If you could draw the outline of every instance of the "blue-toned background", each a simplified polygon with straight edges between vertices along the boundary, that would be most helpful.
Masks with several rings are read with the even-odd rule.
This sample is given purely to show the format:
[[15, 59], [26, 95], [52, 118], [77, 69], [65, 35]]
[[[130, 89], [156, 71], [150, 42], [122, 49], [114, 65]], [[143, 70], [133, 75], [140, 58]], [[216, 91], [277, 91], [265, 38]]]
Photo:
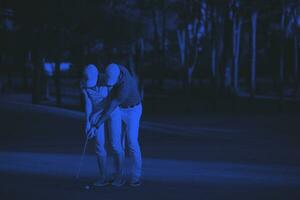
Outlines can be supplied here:
[[[300, 0], [25, 0], [1, 0], [0, 5], [0, 199], [189, 199], [300, 199], [300, 114], [299, 48], [300, 44]], [[95, 64], [101, 72], [111, 62], [125, 65], [138, 80], [140, 92], [143, 97], [143, 113], [140, 131], [140, 140], [143, 157], [143, 185], [138, 188], [123, 187], [119, 188], [109, 187], [87, 191], [82, 187], [96, 178], [97, 170], [93, 143], [89, 144], [80, 179], [75, 179], [84, 140], [84, 128], [83, 99], [79, 87], [83, 68], [88, 64]]]

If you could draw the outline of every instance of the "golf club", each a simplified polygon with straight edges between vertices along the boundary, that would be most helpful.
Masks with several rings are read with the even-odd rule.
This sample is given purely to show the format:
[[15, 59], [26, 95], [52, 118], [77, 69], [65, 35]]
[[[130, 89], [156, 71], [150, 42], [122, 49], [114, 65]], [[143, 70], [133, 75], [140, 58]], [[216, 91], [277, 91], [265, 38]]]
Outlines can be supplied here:
[[88, 142], [89, 138], [87, 136], [86, 138], [83, 150], [80, 161], [78, 170], [76, 175], [76, 179], [78, 179], [80, 174], [81, 170], [82, 163], [85, 155], [86, 149]]

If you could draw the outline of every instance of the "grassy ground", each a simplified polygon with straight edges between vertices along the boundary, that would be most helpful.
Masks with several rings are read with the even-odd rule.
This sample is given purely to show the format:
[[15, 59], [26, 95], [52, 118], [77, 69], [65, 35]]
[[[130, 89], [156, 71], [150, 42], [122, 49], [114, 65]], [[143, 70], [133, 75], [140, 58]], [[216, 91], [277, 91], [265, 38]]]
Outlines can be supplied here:
[[[143, 185], [138, 188], [131, 188], [127, 186], [120, 188], [109, 187], [88, 191], [84, 190], [83, 186], [94, 181], [97, 176], [97, 171], [93, 145], [90, 143], [84, 163], [81, 178], [77, 181], [75, 177], [83, 141], [83, 114], [79, 112], [44, 106], [36, 106], [24, 103], [9, 103], [3, 100], [0, 104], [1, 137], [0, 144], [0, 199], [7, 199], [154, 199], [275, 199], [300, 199], [300, 193], [299, 128], [299, 116], [295, 114], [278, 114], [207, 113], [203, 112], [196, 115], [185, 113], [180, 114], [149, 112], [145, 112], [141, 125], [140, 139], [143, 155]], [[130, 165], [130, 158], [126, 164]]]

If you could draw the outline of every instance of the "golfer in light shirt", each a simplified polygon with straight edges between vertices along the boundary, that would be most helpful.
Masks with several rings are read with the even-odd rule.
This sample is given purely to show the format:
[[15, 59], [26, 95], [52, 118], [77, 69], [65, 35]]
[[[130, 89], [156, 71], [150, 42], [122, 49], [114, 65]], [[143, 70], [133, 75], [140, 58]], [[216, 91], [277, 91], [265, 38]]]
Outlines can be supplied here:
[[[91, 115], [96, 111], [103, 110], [104, 102], [107, 97], [109, 92], [109, 88], [104, 86], [97, 86], [99, 75], [98, 68], [94, 65], [89, 65], [85, 67], [83, 75], [84, 75], [84, 79], [81, 83], [81, 90], [84, 95], [85, 99], [85, 114], [86, 118], [85, 127], [85, 132], [88, 138], [95, 138], [96, 144], [96, 151], [97, 159], [99, 170], [100, 175], [98, 180], [93, 184], [98, 187], [105, 186], [110, 184], [110, 178], [108, 175], [107, 165], [106, 163], [107, 157], [107, 153], [105, 147], [105, 141], [104, 124], [102, 124], [96, 128], [91, 125], [90, 119]], [[120, 122], [120, 113], [118, 108], [116, 108], [109, 117], [109, 131], [111, 132], [115, 130], [118, 131], [118, 128], [113, 130], [112, 131], [111, 126], [115, 124], [115, 120]]]

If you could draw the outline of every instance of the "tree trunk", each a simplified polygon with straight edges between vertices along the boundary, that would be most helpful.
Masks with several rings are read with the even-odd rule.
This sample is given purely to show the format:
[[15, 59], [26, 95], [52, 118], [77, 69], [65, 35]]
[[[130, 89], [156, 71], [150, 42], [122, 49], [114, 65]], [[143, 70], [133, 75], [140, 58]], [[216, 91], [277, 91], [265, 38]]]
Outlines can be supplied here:
[[281, 28], [280, 33], [281, 31], [280, 38], [281, 42], [280, 51], [280, 55], [279, 72], [279, 96], [281, 101], [284, 95], [284, 64], [285, 44], [285, 8], [283, 5], [283, 11], [281, 19]]
[[[161, 67], [161, 47], [160, 34], [159, 34], [157, 17], [158, 17], [157, 13], [158, 11], [154, 9], [152, 11], [152, 18], [154, 29], [154, 56], [153, 60], [154, 62], [154, 66], [158, 68], [161, 72], [163, 71]], [[163, 87], [163, 75], [162, 73], [158, 73], [155, 78], [157, 81], [157, 88], [160, 89]]]
[[160, 47], [159, 32], [158, 28], [157, 15], [157, 10], [152, 10], [152, 20], [154, 28], [154, 47], [157, 55], [158, 54], [159, 54]]
[[186, 49], [185, 45], [186, 47], [185, 42], [185, 32], [184, 30], [180, 31], [182, 30], [177, 30], [177, 36], [178, 42], [180, 53], [180, 57], [181, 65], [184, 66], [185, 64], [185, 47]]
[[230, 70], [228, 73], [229, 67], [227, 66], [232, 64], [231, 60], [232, 54], [232, 43], [233, 45], [232, 38], [232, 28], [233, 24], [229, 16], [230, 10], [229, 8], [226, 8], [225, 13], [223, 27], [224, 32], [222, 41], [223, 43], [223, 47], [220, 70], [220, 77], [221, 83], [220, 87], [221, 91], [226, 91], [227, 88], [230, 83]]
[[211, 68], [212, 78], [215, 83], [216, 79], [216, 61], [217, 63], [216, 58], [216, 49], [215, 44], [216, 43], [212, 42], [211, 53]]
[[55, 65], [55, 72], [54, 76], [55, 82], [55, 89], [56, 93], [55, 91], [56, 97], [56, 106], [61, 106], [61, 79], [60, 63], [61, 62], [56, 62]]
[[256, 87], [256, 39], [257, 17], [257, 12], [253, 12], [252, 15], [251, 19], [252, 25], [252, 51], [251, 68], [251, 84], [250, 89], [251, 89], [250, 93], [252, 99], [253, 98], [255, 97]]
[[33, 73], [32, 90], [32, 103], [35, 104], [39, 104], [41, 100], [42, 92], [42, 77], [43, 69], [40, 58], [37, 58], [34, 63], [33, 66]]
[[36, 63], [34, 63], [33, 66], [32, 82], [32, 104], [38, 104], [39, 102], [37, 90], [38, 82], [38, 71]]
[[217, 109], [217, 97], [218, 93], [217, 74], [217, 21], [216, 10], [217, 9], [213, 8], [215, 13], [211, 12], [211, 72], [212, 90], [212, 108], [215, 112]]
[[166, 13], [167, 15], [166, 10], [166, 3], [165, 1], [167, 0], [163, 0], [162, 18], [162, 66], [165, 67], [166, 67], [166, 24], [167, 18]]
[[23, 78], [23, 90], [26, 91], [28, 90], [28, 68], [29, 68], [32, 61], [31, 60], [31, 53], [29, 50], [28, 55], [29, 56], [25, 56], [25, 62], [23, 64], [23, 74], [22, 72]]
[[135, 55], [135, 59], [136, 71], [138, 83], [140, 94], [143, 100], [144, 92], [144, 72], [143, 68], [144, 60], [144, 40], [145, 39], [141, 38], [136, 42]]
[[11, 91], [13, 87], [13, 82], [12, 71], [12, 67], [13, 67], [11, 54], [9, 54], [5, 52], [4, 55], [5, 55], [4, 58], [4, 66], [6, 73], [6, 79], [5, 90], [9, 92], [11, 92]]
[[294, 68], [295, 84], [295, 89], [296, 93], [298, 92], [299, 88], [299, 78], [298, 63], [298, 39], [297, 32], [294, 37]]
[[234, 55], [233, 53], [234, 61], [234, 72], [233, 76], [234, 80], [233, 81], [233, 85], [234, 93], [236, 94], [238, 93], [239, 85], [239, 76], [238, 78], [239, 72], [239, 62], [240, 44], [240, 36], [241, 32], [242, 18], [240, 18], [239, 17], [237, 26], [233, 26], [236, 27], [234, 35]]

